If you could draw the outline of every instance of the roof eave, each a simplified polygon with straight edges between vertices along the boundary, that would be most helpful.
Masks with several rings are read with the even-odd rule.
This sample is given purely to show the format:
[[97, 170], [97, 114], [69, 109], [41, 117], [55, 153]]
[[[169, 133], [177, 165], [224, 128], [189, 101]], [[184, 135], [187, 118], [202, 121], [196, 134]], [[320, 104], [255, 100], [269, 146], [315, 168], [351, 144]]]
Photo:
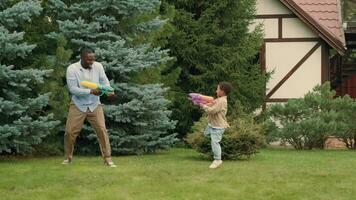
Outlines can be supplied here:
[[311, 17], [294, 2], [295, 1], [289, 0], [279, 0], [286, 6], [296, 15], [305, 23], [315, 32], [332, 47], [336, 50], [339, 54], [344, 55], [346, 51], [346, 48], [342, 42], [337, 39], [334, 35], [330, 33], [322, 26]]

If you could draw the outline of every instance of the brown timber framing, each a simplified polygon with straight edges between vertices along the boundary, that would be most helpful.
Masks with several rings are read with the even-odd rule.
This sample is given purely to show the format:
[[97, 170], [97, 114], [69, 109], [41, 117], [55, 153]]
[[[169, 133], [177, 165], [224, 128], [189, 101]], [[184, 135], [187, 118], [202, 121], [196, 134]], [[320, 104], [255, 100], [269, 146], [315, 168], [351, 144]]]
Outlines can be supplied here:
[[283, 35], [283, 24], [282, 26], [283, 22], [283, 19], [282, 18], [278, 18], [278, 38], [281, 39], [282, 39]]
[[260, 52], [260, 60], [261, 68], [263, 72], [266, 72], [266, 44], [267, 43], [263, 42]]
[[267, 99], [266, 102], [271, 103], [285, 102], [289, 102], [287, 101], [291, 99], [287, 98], [269, 98], [271, 99]]
[[[322, 83], [323, 83], [330, 80], [330, 76], [329, 55], [330, 46], [320, 38], [284, 38], [280, 39], [276, 38], [277, 39], [264, 39], [264, 42], [261, 49], [261, 57], [260, 59], [261, 63], [261, 67], [264, 72], [266, 72], [266, 56], [265, 58], [266, 52], [266, 43], [277, 42], [317, 42], [321, 44], [322, 50], [322, 59], [321, 57], [322, 69], [321, 77]], [[266, 94], [266, 98], [265, 102], [266, 102], [263, 106], [263, 111], [265, 111], [266, 107], [266, 103], [286, 102], [291, 99], [287, 98], [271, 98], [267, 95]]]
[[330, 67], [329, 50], [329, 45], [325, 42], [323, 42], [321, 46], [322, 50], [322, 56], [321, 61], [322, 65], [321, 72], [321, 79], [322, 83], [325, 83], [326, 81], [330, 81]]
[[294, 73], [299, 67], [303, 65], [306, 60], [323, 44], [320, 42], [318, 42], [301, 60], [293, 67], [281, 81], [277, 83], [277, 84], [267, 95], [267, 99], [268, 99], [284, 84]]
[[263, 40], [266, 42], [318, 42], [323, 41], [319, 38], [268, 38]]
[[[267, 69], [266, 71], [266, 42], [263, 42], [260, 53], [260, 60], [261, 68], [263, 73], [266, 73]], [[262, 111], [265, 112], [266, 108], [266, 103], [267, 102], [263, 103], [262, 107]], [[266, 84], [265, 87], [266, 89]], [[265, 96], [264, 98], [266, 98]]]
[[255, 18], [258, 19], [269, 19], [284, 18], [297, 18], [297, 16], [293, 14], [269, 14], [267, 15], [256, 15]]
[[262, 108], [264, 112], [266, 109], [266, 103], [287, 102], [290, 98], [270, 98], [294, 73], [321, 45], [322, 51], [322, 69], [321, 77], [322, 83], [329, 81], [330, 77], [329, 60], [329, 45], [321, 38], [283, 38], [283, 18], [300, 18], [294, 14], [270, 14], [268, 15], [256, 15], [255, 18], [258, 19], [278, 19], [278, 38], [265, 38], [261, 50], [260, 55], [261, 69], [266, 73], [266, 43], [283, 42], [318, 42], [292, 69], [265, 97], [266, 99], [264, 104]]
[[271, 14], [269, 15], [256, 15], [256, 19], [278, 19], [278, 39], [282, 39], [283, 35], [283, 18], [297, 18], [297, 16], [293, 14]]
[[288, 18], [296, 18], [298, 17], [294, 14], [271, 14], [267, 15], [256, 15], [255, 18], [258, 19], [278, 19], [278, 38], [267, 38], [263, 40], [266, 42], [304, 42], [321, 41], [321, 38], [283, 38], [283, 19]]

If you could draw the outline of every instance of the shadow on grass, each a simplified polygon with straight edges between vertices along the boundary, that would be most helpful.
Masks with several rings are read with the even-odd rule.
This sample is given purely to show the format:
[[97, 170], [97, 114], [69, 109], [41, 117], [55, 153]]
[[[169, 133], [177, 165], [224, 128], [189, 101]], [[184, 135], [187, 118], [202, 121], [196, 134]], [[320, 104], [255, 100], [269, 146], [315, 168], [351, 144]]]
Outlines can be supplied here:
[[17, 156], [13, 155], [9, 156], [2, 155], [1, 157], [0, 155], [0, 163], [8, 163], [12, 162], [10, 163], [16, 162], [29, 161], [35, 159], [40, 159], [45, 157], [41, 157], [27, 156]]
[[191, 155], [181, 156], [181, 160], [199, 161], [203, 162], [210, 161], [213, 159], [207, 156], [202, 154], [197, 154], [199, 155]]

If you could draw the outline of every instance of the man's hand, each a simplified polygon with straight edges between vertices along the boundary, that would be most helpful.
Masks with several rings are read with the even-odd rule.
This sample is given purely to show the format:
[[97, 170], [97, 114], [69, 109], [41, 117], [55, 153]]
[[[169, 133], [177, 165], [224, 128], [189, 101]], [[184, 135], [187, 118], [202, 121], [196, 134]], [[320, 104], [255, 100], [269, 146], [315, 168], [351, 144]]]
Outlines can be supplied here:
[[101, 92], [99, 89], [91, 89], [90, 94], [92, 94], [98, 96], [102, 93]]
[[113, 101], [117, 98], [116, 97], [115, 93], [108, 93], [107, 95], [109, 100], [112, 101]]

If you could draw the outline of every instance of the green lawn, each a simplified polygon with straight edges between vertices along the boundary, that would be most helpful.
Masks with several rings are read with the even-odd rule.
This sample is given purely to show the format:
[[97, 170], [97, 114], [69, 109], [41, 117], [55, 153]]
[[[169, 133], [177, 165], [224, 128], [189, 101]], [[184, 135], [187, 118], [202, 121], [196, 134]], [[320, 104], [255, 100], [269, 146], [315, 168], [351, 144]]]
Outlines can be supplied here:
[[102, 165], [101, 157], [75, 157], [74, 164], [67, 166], [60, 165], [62, 157], [26, 159], [20, 160], [16, 159], [0, 158], [0, 199], [8, 200], [15, 199], [37, 200], [44, 199], [71, 199], [79, 200], [96, 199], [100, 200], [115, 199], [148, 199], [152, 200], [161, 199], [232, 199], [237, 200], [272, 199], [291, 200], [296, 199], [325, 200], [356, 199], [356, 152], [348, 151], [303, 151], [281, 150], [264, 150], [259, 154], [249, 161], [225, 161], [220, 169], [212, 170], [208, 169], [210, 161], [202, 159], [194, 150], [180, 149], [173, 149], [156, 155], [116, 157], [114, 161], [118, 164], [118, 168], [108, 168]]

